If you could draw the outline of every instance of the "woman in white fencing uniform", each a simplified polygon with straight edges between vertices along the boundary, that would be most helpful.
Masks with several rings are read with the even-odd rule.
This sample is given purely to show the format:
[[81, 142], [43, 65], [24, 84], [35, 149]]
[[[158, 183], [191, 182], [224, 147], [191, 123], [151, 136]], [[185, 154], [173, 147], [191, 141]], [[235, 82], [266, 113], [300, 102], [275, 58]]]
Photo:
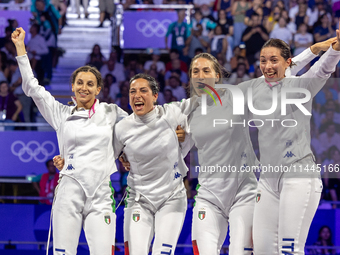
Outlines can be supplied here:
[[[304, 254], [304, 247], [310, 226], [318, 205], [322, 189], [322, 183], [320, 177], [320, 171], [314, 163], [314, 158], [310, 146], [310, 118], [313, 98], [323, 86], [333, 72], [340, 59], [340, 39], [338, 29], [336, 40], [314, 65], [306, 73], [299, 77], [285, 77], [285, 71], [292, 63], [289, 45], [278, 39], [271, 39], [264, 44], [260, 56], [260, 67], [264, 77], [247, 82], [240, 86], [253, 89], [247, 91], [252, 94], [253, 110], [253, 118], [259, 120], [254, 123], [258, 126], [259, 134], [259, 143], [262, 168], [255, 208], [253, 233], [254, 243], [254, 254], [258, 255], [271, 254]], [[273, 98], [281, 99], [281, 103], [277, 103], [276, 110]], [[271, 119], [274, 121], [261, 125], [267, 119]], [[262, 115], [264, 110], [268, 110], [266, 114]]]
[[190, 112], [191, 106], [188, 99], [180, 102], [175, 102], [161, 106], [154, 106], [158, 96], [158, 85], [154, 78], [146, 74], [137, 74], [130, 81], [130, 104], [134, 113], [116, 125], [114, 137], [114, 152], [119, 153], [122, 149], [131, 165], [127, 181], [128, 185], [124, 214], [124, 230], [125, 254], [148, 254], [153, 237], [155, 236], [152, 249], [152, 254], [174, 254], [178, 238], [182, 228], [187, 208], [187, 199], [183, 179], [188, 171], [183, 158], [190, 148], [185, 148], [186, 142], [180, 145], [175, 131], [178, 126], [187, 127], [187, 116]]
[[115, 211], [115, 201], [113, 197], [113, 189], [110, 182], [110, 175], [117, 170], [114, 159], [113, 142], [113, 128], [119, 120], [128, 115], [116, 105], [112, 104], [100, 103], [94, 97], [100, 93], [102, 85], [101, 76], [97, 69], [87, 66], [78, 68], [72, 75], [72, 90], [75, 94], [75, 107], [64, 105], [55, 100], [53, 96], [42, 87], [34, 77], [24, 45], [25, 31], [21, 28], [17, 28], [12, 34], [12, 39], [17, 51], [17, 59], [22, 77], [22, 86], [26, 95], [32, 97], [40, 112], [49, 124], [56, 130], [60, 153], [65, 159], [65, 163], [56, 193], [53, 209], [53, 253], [59, 255], [63, 254], [70, 255], [76, 255], [80, 232], [83, 226], [91, 254], [109, 255], [114, 253], [116, 216]]
[[[206, 96], [206, 104], [203, 99], [197, 101], [202, 103], [192, 112], [188, 120], [191, 136], [198, 150], [198, 157], [200, 166], [195, 168], [199, 172], [196, 201], [193, 213], [192, 240], [195, 255], [201, 254], [220, 254], [220, 250], [226, 236], [229, 222], [230, 226], [230, 242], [229, 251], [231, 255], [238, 254], [252, 254], [253, 248], [252, 234], [253, 214], [257, 184], [256, 178], [252, 170], [252, 166], [259, 166], [250, 141], [248, 123], [249, 115], [247, 110], [244, 115], [233, 115], [233, 100], [229, 90], [221, 89], [214, 90], [215, 84], [223, 78], [223, 74], [216, 59], [209, 54], [203, 53], [196, 56], [192, 61], [189, 71], [193, 88], [193, 92], [201, 97], [209, 92], [211, 96]], [[295, 58], [296, 66], [291, 69], [287, 70], [286, 76], [296, 73], [316, 56], [309, 48]], [[313, 52], [317, 53], [331, 44], [330, 40], [326, 43], [312, 45]], [[240, 90], [245, 91], [246, 87], [239, 85]], [[206, 114], [202, 114], [202, 107], [206, 110]]]

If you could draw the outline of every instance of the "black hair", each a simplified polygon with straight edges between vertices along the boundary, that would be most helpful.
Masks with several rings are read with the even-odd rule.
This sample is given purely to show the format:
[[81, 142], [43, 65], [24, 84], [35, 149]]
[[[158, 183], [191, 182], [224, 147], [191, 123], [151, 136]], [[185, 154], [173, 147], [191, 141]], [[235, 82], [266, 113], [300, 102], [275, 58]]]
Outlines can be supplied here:
[[159, 87], [157, 82], [154, 77], [151, 76], [145, 73], [140, 73], [135, 75], [130, 79], [129, 84], [131, 85], [132, 82], [138, 79], [143, 79], [147, 81], [149, 86], [152, 91], [152, 93], [153, 95], [158, 94], [159, 90]]
[[[262, 47], [261, 50], [267, 47], [272, 47], [276, 48], [280, 50], [280, 55], [285, 59], [283, 60], [287, 60], [292, 57], [291, 56], [290, 46], [285, 42], [283, 40], [272, 38], [273, 39], [269, 39]], [[291, 67], [296, 64], [292, 61], [290, 65], [290, 67]]]
[[49, 162], [53, 162], [53, 160], [51, 159], [47, 160], [45, 163], [46, 167], [48, 167]]

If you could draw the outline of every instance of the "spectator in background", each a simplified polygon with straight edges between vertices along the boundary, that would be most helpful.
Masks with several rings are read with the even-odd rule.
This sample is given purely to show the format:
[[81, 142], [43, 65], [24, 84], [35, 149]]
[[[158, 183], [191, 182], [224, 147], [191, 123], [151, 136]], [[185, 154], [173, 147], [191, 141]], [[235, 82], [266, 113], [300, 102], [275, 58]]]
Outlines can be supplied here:
[[231, 7], [232, 7], [231, 5], [233, 1], [234, 0], [216, 0], [215, 3], [215, 9], [219, 12], [221, 10], [223, 10], [227, 17], [230, 17], [231, 22], [232, 21], [231, 12]]
[[[212, 14], [211, 9], [208, 4], [205, 3], [200, 6], [199, 10], [201, 13], [203, 17], [204, 20], [206, 18], [212, 22], [216, 23], [216, 19], [215, 18]], [[213, 2], [212, 4], [214, 4]]]
[[185, 86], [188, 82], [188, 77], [187, 73], [180, 70], [180, 63], [179, 59], [176, 59], [172, 60], [172, 65], [173, 69], [169, 71], [167, 71], [164, 77], [166, 85], [169, 85], [169, 78], [174, 75], [178, 75], [178, 79], [179, 78], [181, 83]]
[[171, 49], [177, 49], [180, 55], [180, 57], [183, 53], [182, 51], [185, 46], [185, 43], [187, 39], [190, 35], [190, 30], [189, 26], [185, 21], [184, 23], [185, 15], [185, 10], [180, 10], [177, 12], [178, 16], [178, 21], [174, 22], [169, 25], [168, 30], [165, 37], [165, 46], [168, 51], [168, 37], [171, 33], [172, 36], [171, 47]]
[[[24, 119], [23, 121], [26, 122], [33, 122], [32, 117], [31, 119], [33, 101], [31, 97], [27, 97], [24, 93], [22, 89], [22, 81], [21, 74], [18, 65], [19, 64], [15, 61], [10, 61], [9, 63], [9, 67], [11, 79], [10, 86], [10, 90], [19, 100], [22, 106], [22, 111]], [[33, 128], [29, 127], [26, 127], [26, 129], [30, 130]]]
[[264, 3], [263, 10], [263, 14], [264, 20], [266, 17], [267, 19], [270, 14], [272, 9], [272, 1], [265, 1]]
[[186, 46], [188, 49], [188, 55], [191, 59], [192, 58], [195, 56], [195, 50], [198, 48], [202, 48], [206, 53], [210, 45], [210, 40], [208, 36], [204, 36], [202, 32], [203, 32], [203, 28], [201, 24], [199, 24], [195, 27], [193, 27], [192, 32], [192, 33], [186, 41]]
[[337, 101], [338, 99], [338, 94], [336, 90], [332, 88], [332, 80], [335, 80], [333, 79], [329, 79], [323, 88], [318, 93], [315, 97], [315, 101], [317, 105], [317, 110], [318, 108], [319, 112], [321, 111], [323, 106], [326, 104], [327, 100], [332, 100]]
[[161, 53], [160, 53], [159, 49], [153, 49], [151, 53], [152, 54], [151, 56], [152, 60], [150, 60], [146, 61], [144, 65], [144, 69], [145, 71], [149, 71], [152, 64], [156, 65], [157, 71], [158, 72], [164, 74], [165, 72], [165, 66], [164, 62], [160, 61], [160, 57]]
[[[167, 64], [166, 62], [166, 71], [168, 71], [174, 68], [172, 66], [172, 61], [175, 59], [179, 59], [179, 51], [176, 49], [171, 49], [170, 52], [170, 60]], [[184, 61], [180, 60], [180, 67], [181, 71], [186, 72], [188, 72], [188, 67], [186, 63]]]
[[[8, 81], [0, 81], [0, 122], [10, 123], [14, 123], [17, 119], [22, 109], [22, 106], [19, 100], [14, 96], [12, 92], [9, 92], [9, 86], [7, 82]], [[14, 130], [14, 126], [7, 126], [6, 125], [5, 130]]]
[[119, 71], [116, 67], [116, 62], [115, 64], [114, 60], [110, 59], [107, 63], [108, 64], [104, 64], [100, 70], [101, 73], [104, 78], [107, 74], [111, 74], [114, 78], [115, 76], [116, 81], [119, 84], [124, 81], [125, 81], [125, 76], [124, 72]]
[[6, 42], [4, 47], [0, 49], [0, 51], [5, 53], [6, 55], [7, 60], [15, 60], [13, 61], [17, 60], [14, 58], [16, 57], [15, 48], [14, 44], [10, 41], [8, 41]]
[[[113, 15], [115, 8], [114, 2], [111, 0], [99, 0], [99, 1], [100, 18], [99, 19], [100, 23], [98, 27], [103, 27], [103, 25], [105, 18], [108, 18], [110, 21], [110, 19]], [[127, 6], [124, 7], [126, 7], [135, 2], [132, 0], [130, 1], [126, 1]]]
[[246, 66], [246, 70], [249, 70], [249, 65], [248, 61], [245, 57], [245, 51], [242, 51], [239, 46], [235, 46], [233, 50], [233, 56], [230, 60], [231, 71], [233, 72], [236, 71], [237, 66], [239, 62], [240, 58], [243, 58], [244, 62]]
[[154, 78], [155, 78], [155, 79], [159, 85], [160, 89], [160, 91], [163, 91], [165, 85], [164, 76], [163, 74], [157, 72], [157, 68], [155, 64], [153, 64], [152, 66], [151, 64], [150, 70], [146, 73], [148, 74]]
[[291, 45], [292, 41], [292, 34], [290, 30], [286, 27], [287, 23], [284, 17], [281, 16], [279, 19], [279, 23], [278, 21], [279, 27], [277, 28], [272, 30], [272, 31], [270, 34], [270, 38], [274, 38], [283, 40], [285, 42], [289, 45]]
[[[74, 0], [72, 1], [75, 9], [76, 9], [76, 13], [78, 14], [78, 19], [82, 18], [81, 17], [80, 6], [80, 0]], [[88, 12], [88, 8], [89, 0], [82, 0], [82, 4], [84, 12], [84, 17], [87, 18], [88, 18], [89, 14]], [[101, 11], [101, 1], [99, 1], [99, 8]]]
[[[289, 17], [288, 11], [286, 10], [282, 10], [281, 13], [281, 17], [283, 17], [286, 21], [287, 26], [286, 24], [286, 26], [293, 35], [297, 32], [297, 27], [295, 23], [293, 22], [292, 21]], [[279, 26], [279, 25], [277, 22], [276, 25], [275, 24], [274, 29], [278, 28]]]
[[335, 145], [339, 150], [340, 148], [340, 136], [337, 132], [336, 134], [336, 128], [334, 122], [330, 122], [326, 124], [325, 123], [325, 127], [326, 131], [320, 134], [319, 137], [320, 144], [322, 145], [322, 150], [323, 152], [328, 150], [331, 146]]
[[308, 33], [307, 32], [307, 26], [305, 23], [301, 23], [298, 29], [298, 34], [297, 32], [294, 36], [294, 56], [296, 56], [302, 52], [313, 44], [313, 38], [312, 34]]
[[126, 96], [122, 96], [119, 100], [119, 102], [117, 104], [120, 108], [127, 112], [129, 115], [133, 112], [130, 105], [129, 104], [129, 98]]
[[253, 13], [257, 13], [260, 17], [261, 21], [263, 18], [263, 8], [262, 10], [263, 1], [261, 0], [254, 0], [252, 4], [252, 7], [246, 12], [244, 22], [246, 26], [247, 26], [251, 25], [249, 24], [251, 17], [251, 16]]
[[169, 79], [169, 85], [164, 88], [164, 90], [168, 90], [167, 89], [171, 90], [174, 97], [176, 97], [176, 100], [179, 101], [183, 99], [187, 98], [185, 90], [181, 85], [181, 82], [179, 78], [175, 76], [171, 76]]
[[[59, 174], [56, 170], [56, 168], [53, 163], [53, 160], [49, 159], [45, 164], [48, 171], [48, 172], [37, 176], [37, 177], [33, 178], [33, 183], [34, 187], [37, 191], [38, 192], [40, 197], [46, 197], [49, 199], [46, 199], [40, 200], [41, 203], [51, 205], [53, 201], [54, 191], [58, 183], [59, 178]], [[38, 184], [39, 181], [39, 186]]]
[[86, 65], [90, 65], [96, 67], [99, 71], [106, 62], [106, 59], [102, 53], [101, 50], [100, 46], [97, 44], [95, 44], [92, 49], [92, 51], [87, 57], [86, 61]]
[[0, 81], [7, 80], [8, 75], [9, 71], [8, 67], [7, 66], [7, 56], [5, 52], [0, 51]]
[[49, 52], [48, 54], [42, 57], [42, 62], [43, 68], [45, 71], [45, 77], [44, 84], [49, 84], [51, 79], [52, 79], [52, 74], [53, 62], [57, 63], [57, 40], [55, 35], [53, 32], [51, 24], [48, 20], [48, 14], [45, 12], [43, 12], [40, 18], [41, 22], [40, 31], [40, 35], [45, 39]]
[[275, 6], [274, 8], [268, 17], [265, 19], [263, 24], [269, 34], [273, 29], [274, 27], [277, 23], [281, 15], [282, 10], [281, 10], [279, 6]]
[[27, 43], [26, 48], [28, 57], [30, 60], [31, 65], [33, 70], [36, 72], [38, 81], [39, 81], [39, 84], [43, 84], [44, 76], [44, 71], [41, 60], [43, 55], [47, 55], [49, 52], [45, 39], [39, 34], [40, 30], [40, 26], [37, 24], [33, 24], [30, 29], [31, 37], [30, 41]]
[[203, 5], [207, 5], [209, 7], [213, 7], [215, 1], [213, 0], [193, 0], [193, 5], [194, 3], [195, 8], [199, 8]]
[[109, 60], [113, 60], [115, 64], [115, 68], [120, 72], [124, 72], [125, 69], [123, 64], [119, 62], [118, 56], [118, 52], [114, 49], [113, 49], [110, 54], [109, 59]]
[[326, 119], [326, 112], [329, 111], [333, 111], [334, 113], [334, 122], [336, 123], [340, 123], [340, 119], [339, 106], [336, 102], [336, 101], [331, 98], [329, 99], [327, 99], [325, 104], [321, 107], [320, 114], [321, 112], [320, 118], [321, 122], [325, 117]]
[[0, 49], [4, 47], [6, 43], [6, 42], [11, 41], [11, 33], [13, 32], [12, 27], [8, 26], [5, 29], [5, 37], [1, 37], [0, 40]]
[[236, 46], [240, 44], [241, 40], [243, 41], [242, 36], [242, 35], [244, 31], [247, 27], [244, 22], [246, 11], [251, 8], [249, 7], [252, 5], [245, 0], [238, 0], [233, 3], [232, 10], [232, 15], [234, 19], [234, 45]]
[[110, 73], [107, 73], [105, 77], [103, 83], [104, 81], [104, 87], [110, 88], [109, 89], [109, 96], [115, 101], [117, 97], [117, 96], [120, 92], [120, 88], [116, 78]]
[[[298, 27], [302, 24], [308, 24], [309, 20], [309, 16], [307, 14], [307, 5], [303, 3], [299, 4], [299, 9], [297, 14], [296, 15], [294, 20], [295, 20], [296, 27]], [[308, 9], [309, 11], [309, 8]]]
[[249, 74], [248, 76], [247, 74], [246, 65], [243, 63], [239, 63], [236, 69], [236, 72], [233, 72], [228, 80], [228, 83], [234, 85], [236, 85], [240, 83], [245, 81], [250, 80]]
[[339, 120], [336, 120], [335, 117], [335, 111], [333, 110], [326, 110], [326, 111], [322, 116], [324, 117], [321, 117], [321, 125], [319, 129], [320, 134], [321, 133], [325, 132], [328, 124], [329, 123], [331, 122], [334, 123], [336, 132], [339, 133], [340, 133], [340, 127]]
[[226, 35], [226, 38], [228, 42], [230, 49], [233, 49], [234, 44], [233, 39], [234, 30], [233, 21], [231, 18], [227, 18], [226, 13], [224, 10], [219, 10], [218, 12], [218, 16], [217, 25], [221, 26], [222, 30], [222, 34]]
[[211, 31], [215, 28], [217, 24], [215, 22], [208, 18], [204, 17], [201, 11], [199, 10], [197, 10], [194, 15], [194, 17], [192, 20], [192, 25], [191, 23], [192, 29], [197, 31], [198, 25], [201, 25], [202, 27], [202, 35], [204, 36], [208, 36], [210, 32]]
[[309, 16], [309, 20], [308, 27], [309, 25], [309, 30], [312, 31], [314, 26], [322, 15], [326, 13], [328, 17], [331, 21], [332, 17], [332, 10], [329, 10], [329, 5], [323, 0], [315, 0], [315, 4], [311, 15]]
[[320, 42], [328, 39], [334, 36], [334, 31], [331, 25], [331, 22], [327, 14], [323, 14], [319, 19], [317, 23], [317, 27], [314, 30], [314, 36], [315, 42]]
[[[298, 0], [298, 3], [296, 5], [289, 9], [289, 16], [295, 24], [296, 20], [296, 18], [299, 12], [300, 10], [301, 12], [301, 7], [304, 8], [306, 8], [305, 12], [308, 17], [312, 15], [312, 12], [310, 8], [308, 8], [306, 0]], [[306, 23], [307, 25], [307, 22]]]
[[173, 101], [174, 97], [171, 89], [164, 89], [163, 96], [164, 94], [164, 103], [169, 103], [174, 101], [178, 101], [176, 100], [178, 99], [174, 100]]
[[247, 27], [244, 32], [242, 36], [242, 41], [244, 41], [246, 46], [246, 56], [249, 63], [251, 65], [256, 61], [255, 54], [260, 51], [263, 45], [269, 38], [268, 34], [265, 28], [262, 26], [260, 18], [258, 14], [254, 13], [253, 13], [251, 17], [251, 23], [252, 25]]
[[125, 70], [126, 76], [127, 77], [131, 78], [134, 76], [130, 76], [140, 73], [143, 73], [143, 65], [140, 63], [139, 63], [137, 55], [130, 55], [128, 63]]
[[42, 25], [42, 22], [41, 17], [44, 12], [46, 19], [50, 23], [51, 27], [56, 39], [57, 39], [58, 34], [61, 34], [62, 22], [62, 20], [60, 14], [56, 8], [51, 4], [47, 3], [46, 4], [44, 0], [36, 0], [35, 4], [36, 10], [36, 20], [39, 25]]
[[[109, 104], [112, 103], [114, 103], [114, 99], [110, 96], [110, 87], [104, 85], [103, 89], [99, 95], [99, 101], [101, 102], [105, 102]], [[110, 75], [109, 73], [108, 75]]]
[[221, 54], [225, 59], [228, 47], [228, 43], [225, 35], [223, 34], [222, 33], [222, 27], [218, 25], [214, 30], [214, 34], [212, 39], [211, 40], [210, 47], [208, 52], [212, 54], [215, 57], [217, 57], [217, 54], [221, 53]]
[[332, 242], [332, 234], [331, 229], [327, 226], [322, 226], [319, 230], [318, 237], [317, 241], [312, 245], [319, 246], [320, 246], [320, 248], [316, 249], [313, 250], [309, 253], [317, 255], [324, 254], [330, 255], [331, 254], [336, 254], [336, 250], [334, 249], [325, 249], [321, 248], [322, 246], [334, 246], [334, 244]]

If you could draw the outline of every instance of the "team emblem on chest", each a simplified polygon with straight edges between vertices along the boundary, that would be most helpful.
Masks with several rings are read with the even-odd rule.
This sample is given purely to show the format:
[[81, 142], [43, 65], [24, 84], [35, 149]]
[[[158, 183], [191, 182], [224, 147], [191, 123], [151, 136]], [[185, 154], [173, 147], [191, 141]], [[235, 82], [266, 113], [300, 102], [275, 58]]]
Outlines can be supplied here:
[[106, 213], [104, 217], [105, 223], [109, 225], [111, 223], [111, 219], [109, 214], [107, 212], [107, 215]]
[[138, 222], [140, 219], [140, 211], [135, 211], [132, 215], [133, 220], [136, 222]]
[[256, 203], [260, 203], [259, 202], [261, 198], [261, 191], [259, 191], [256, 196]]
[[200, 220], [204, 220], [204, 219], [206, 215], [206, 211], [203, 207], [202, 209], [200, 209], [198, 213], [198, 217]]

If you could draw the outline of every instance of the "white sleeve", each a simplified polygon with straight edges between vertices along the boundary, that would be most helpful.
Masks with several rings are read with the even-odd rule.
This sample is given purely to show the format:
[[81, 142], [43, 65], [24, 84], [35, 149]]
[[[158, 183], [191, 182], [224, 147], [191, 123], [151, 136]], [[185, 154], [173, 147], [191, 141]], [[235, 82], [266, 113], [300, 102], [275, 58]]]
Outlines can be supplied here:
[[63, 119], [65, 119], [70, 113], [70, 107], [62, 104], [55, 100], [55, 99], [50, 93], [46, 91], [44, 87], [39, 85], [37, 80], [34, 76], [27, 55], [25, 55], [16, 57], [18, 63], [22, 78], [22, 88], [24, 92], [27, 96], [32, 97], [40, 112], [47, 122], [57, 131]]
[[114, 154], [114, 158], [117, 159], [122, 151], [124, 147], [124, 146], [120, 139], [120, 130], [122, 130], [122, 129], [116, 126], [114, 128], [113, 134], [114, 132], [113, 139], [113, 144]]
[[116, 123], [117, 123], [123, 119], [124, 118], [128, 116], [128, 113], [127, 113], [117, 105], [115, 104], [117, 115]]
[[193, 145], [192, 139], [190, 137], [190, 132], [189, 125], [187, 119], [188, 115], [198, 106], [197, 98], [193, 98], [189, 99], [183, 99], [183, 100], [179, 102], [175, 102], [165, 105], [164, 106], [165, 109], [170, 110], [170, 108], [174, 117], [177, 121], [176, 125], [180, 125], [185, 131], [185, 141], [181, 143], [180, 144], [182, 154], [183, 158], [187, 155]]
[[309, 70], [309, 71], [300, 77], [305, 79], [299, 79], [299, 87], [307, 88], [311, 93], [313, 97], [318, 93], [332, 73], [336, 70], [336, 66], [339, 62], [340, 58], [340, 51], [333, 50], [332, 45], [330, 47], [320, 58]]
[[290, 69], [291, 75], [295, 75], [304, 67], [314, 59], [318, 55], [313, 54], [309, 46], [308, 48], [298, 55], [293, 58], [292, 60], [295, 65], [293, 65]]
[[116, 112], [117, 115], [114, 128], [113, 129], [113, 141], [114, 155], [115, 159], [118, 158], [124, 147], [123, 143], [121, 141], [121, 130], [126, 130], [120, 126], [121, 125], [125, 124], [123, 123], [122, 122], [118, 127], [118, 122], [119, 122], [124, 118], [128, 116], [128, 114], [118, 106], [114, 104], [114, 105]]

